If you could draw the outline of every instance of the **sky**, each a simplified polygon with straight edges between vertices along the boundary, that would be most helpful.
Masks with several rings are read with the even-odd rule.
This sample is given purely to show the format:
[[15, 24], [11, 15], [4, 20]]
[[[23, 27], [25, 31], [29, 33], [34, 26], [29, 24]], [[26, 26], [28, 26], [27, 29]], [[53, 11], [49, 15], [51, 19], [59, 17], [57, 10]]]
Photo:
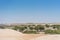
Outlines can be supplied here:
[[60, 22], [60, 0], [0, 0], [0, 23], [47, 23]]

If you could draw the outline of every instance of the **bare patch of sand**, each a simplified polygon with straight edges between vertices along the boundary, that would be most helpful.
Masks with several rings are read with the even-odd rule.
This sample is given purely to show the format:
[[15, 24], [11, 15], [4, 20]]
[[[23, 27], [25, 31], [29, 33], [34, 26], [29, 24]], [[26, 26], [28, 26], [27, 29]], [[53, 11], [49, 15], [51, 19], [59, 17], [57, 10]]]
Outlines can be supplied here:
[[60, 35], [55, 35], [57, 34], [53, 35], [47, 35], [39, 37], [32, 39], [30, 40], [60, 40]]
[[0, 29], [0, 40], [27, 40], [34, 39], [38, 37], [44, 36], [46, 34], [23, 34], [20, 32], [14, 30], [8, 29]]
[[9, 29], [0, 29], [0, 40], [23, 40], [22, 35], [23, 37], [22, 33]]
[[46, 35], [44, 34], [24, 34], [23, 39], [28, 40], [36, 38], [42, 36]]

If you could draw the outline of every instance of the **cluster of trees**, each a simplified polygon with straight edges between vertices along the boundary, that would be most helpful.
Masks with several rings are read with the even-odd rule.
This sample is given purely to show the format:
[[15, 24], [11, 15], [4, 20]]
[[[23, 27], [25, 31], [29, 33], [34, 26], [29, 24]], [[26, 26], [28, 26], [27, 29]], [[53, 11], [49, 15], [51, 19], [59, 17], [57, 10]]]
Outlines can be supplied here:
[[52, 29], [45, 30], [45, 33], [48, 34], [60, 34], [60, 25], [51, 25], [48, 27], [52, 27], [54, 29], [56, 28], [57, 30], [50, 30]]
[[25, 26], [26, 25], [22, 26], [16, 26], [12, 29], [25, 33], [37, 33], [44, 30], [44, 26], [42, 25], [36, 25], [38, 26], [33, 25], [29, 25]]
[[38, 33], [42, 32], [49, 33], [54, 33], [52, 32], [57, 33], [57, 30], [50, 30], [52, 29], [45, 30], [45, 28], [47, 28], [52, 27], [53, 29], [57, 28], [59, 30], [58, 33], [60, 30], [60, 25], [51, 25], [45, 24], [47, 25], [26, 25], [20, 26], [16, 26], [12, 29], [25, 33]]
[[[21, 25], [17, 26], [19, 25], [9, 26], [3, 26], [5, 25], [0, 26], [0, 30], [1, 29], [9, 28], [23, 33], [38, 33], [42, 32], [49, 33], [55, 33], [60, 32], [60, 25], [47, 25], [49, 24], [41, 25], [37, 25], [33, 24], [35, 25]], [[50, 30], [52, 29], [45, 30], [45, 28], [51, 28], [52, 26], [53, 29], [57, 28], [57, 30]]]

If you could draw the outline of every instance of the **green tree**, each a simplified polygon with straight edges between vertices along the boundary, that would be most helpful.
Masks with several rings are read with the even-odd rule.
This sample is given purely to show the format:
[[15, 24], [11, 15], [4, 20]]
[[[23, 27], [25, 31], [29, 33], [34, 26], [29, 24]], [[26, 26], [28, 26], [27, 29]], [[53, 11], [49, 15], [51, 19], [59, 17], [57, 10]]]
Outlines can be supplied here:
[[21, 31], [21, 32], [25, 30], [26, 29], [28, 28], [26, 27], [19, 27], [19, 31]]
[[44, 26], [49, 27], [51, 26], [47, 24]]
[[37, 25], [35, 28], [38, 32], [44, 30], [44, 26], [40, 25]]
[[20, 28], [17, 26], [16, 26], [12, 29], [17, 30]]
[[58, 28], [56, 29], [60, 30], [60, 25], [52, 25], [53, 28]]

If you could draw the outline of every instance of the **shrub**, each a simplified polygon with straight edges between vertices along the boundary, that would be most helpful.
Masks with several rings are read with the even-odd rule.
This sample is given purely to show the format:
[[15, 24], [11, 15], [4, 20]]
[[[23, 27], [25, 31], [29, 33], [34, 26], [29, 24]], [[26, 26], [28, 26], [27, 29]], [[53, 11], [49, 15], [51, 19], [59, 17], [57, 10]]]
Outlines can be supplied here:
[[60, 30], [45, 30], [45, 33], [48, 34], [60, 34]]
[[23, 33], [32, 34], [37, 34], [39, 32], [35, 31], [26, 31]]

